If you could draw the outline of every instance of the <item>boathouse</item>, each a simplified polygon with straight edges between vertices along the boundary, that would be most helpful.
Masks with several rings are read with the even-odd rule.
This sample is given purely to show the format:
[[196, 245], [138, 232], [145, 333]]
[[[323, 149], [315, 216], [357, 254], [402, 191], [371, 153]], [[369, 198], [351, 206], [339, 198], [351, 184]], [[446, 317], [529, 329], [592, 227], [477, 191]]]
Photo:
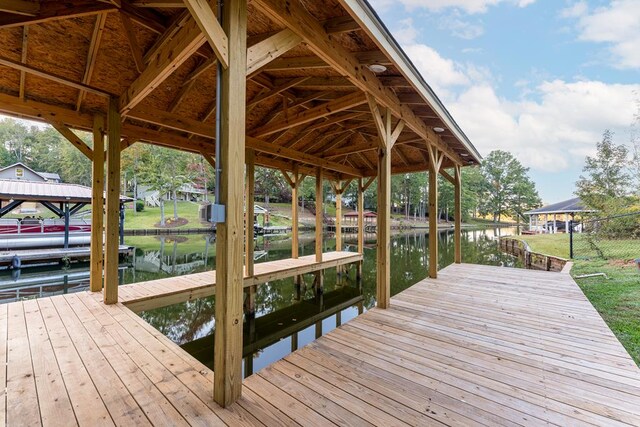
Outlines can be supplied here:
[[529, 216], [529, 231], [535, 233], [547, 233], [568, 232], [570, 225], [570, 221], [576, 220], [578, 216], [588, 213], [594, 212], [593, 210], [586, 208], [580, 198], [576, 197], [571, 199], [543, 206], [539, 208], [525, 212], [524, 215]]
[[[455, 186], [455, 263], [461, 263], [461, 167], [479, 165], [480, 155], [365, 0], [157, 0], [50, 0], [0, 0], [0, 113], [51, 124], [93, 163], [92, 205], [107, 208], [92, 210], [91, 292], [0, 305], [0, 358], [8, 369], [0, 371], [4, 394], [0, 414], [9, 425], [66, 424], [276, 425], [381, 424], [560, 424], [638, 421], [637, 405], [628, 398], [640, 396], [640, 377], [635, 366], [569, 276], [457, 264], [438, 275], [437, 180], [439, 173]], [[216, 270], [186, 279], [118, 286], [118, 246], [121, 152], [138, 143], [150, 143], [200, 154], [216, 168]], [[324, 269], [363, 261], [363, 191], [375, 182], [377, 186], [377, 308], [242, 383], [243, 305], [251, 302], [260, 283], [315, 272], [317, 288], [322, 289]], [[316, 200], [323, 200], [323, 180], [332, 182], [338, 207], [347, 184], [358, 183], [358, 252], [341, 251], [341, 211], [336, 216], [337, 251], [323, 254], [322, 215], [316, 215], [315, 255], [298, 255], [298, 206], [292, 203], [292, 258], [254, 265], [252, 255], [253, 227], [244, 227], [244, 200], [254, 200], [254, 166], [281, 169], [297, 201], [300, 181], [307, 175], [316, 178]], [[391, 174], [429, 172], [429, 279], [391, 299], [390, 230]], [[147, 308], [215, 294], [214, 373], [183, 351], [133, 312]], [[76, 129], [93, 133], [91, 147], [77, 136]], [[602, 373], [610, 359], [616, 369]], [[246, 216], [252, 218], [253, 203], [248, 203]]]

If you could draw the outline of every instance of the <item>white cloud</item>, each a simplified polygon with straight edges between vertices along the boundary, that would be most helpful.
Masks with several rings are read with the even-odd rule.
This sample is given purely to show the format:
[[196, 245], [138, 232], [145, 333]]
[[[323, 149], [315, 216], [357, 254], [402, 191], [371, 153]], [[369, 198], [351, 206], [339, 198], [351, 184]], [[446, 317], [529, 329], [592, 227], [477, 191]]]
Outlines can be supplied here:
[[400, 3], [408, 10], [425, 9], [432, 11], [441, 11], [447, 9], [457, 9], [469, 14], [485, 13], [489, 7], [497, 5], [501, 3], [508, 3], [513, 4], [519, 7], [525, 7], [535, 2], [535, 0], [372, 0], [371, 2], [376, 10], [386, 10]]
[[640, 3], [636, 0], [613, 0], [608, 6], [595, 9], [589, 13], [587, 6], [577, 3], [561, 12], [562, 16], [574, 17], [578, 18], [577, 26], [580, 40], [606, 44], [611, 57], [606, 59], [613, 61], [613, 65], [618, 68], [640, 68], [640, 10]]
[[467, 40], [475, 39], [484, 33], [484, 29], [481, 23], [475, 23], [452, 16], [453, 17], [444, 17], [439, 24], [440, 28], [450, 31], [452, 35]]
[[640, 85], [608, 84], [596, 81], [567, 82], [560, 80], [542, 82], [533, 92], [537, 100], [526, 99], [514, 102], [497, 96], [493, 88], [487, 85], [469, 87], [448, 104], [457, 121], [480, 151], [485, 154], [494, 149], [501, 149], [511, 151], [526, 165], [541, 171], [559, 171], [582, 163], [585, 155], [594, 153], [596, 142], [600, 140], [604, 129], [614, 130], [624, 144], [636, 108], [634, 99]]
[[417, 32], [413, 28], [411, 21], [407, 19], [404, 23], [403, 33], [411, 37], [403, 37], [404, 49], [425, 79], [450, 110], [458, 123], [483, 155], [498, 148], [512, 152], [527, 166], [540, 171], [554, 171], [565, 170], [582, 164], [585, 155], [591, 154], [605, 129], [610, 129], [617, 133], [623, 142], [637, 108], [634, 100], [640, 91], [640, 85], [609, 84], [580, 77], [571, 82], [553, 79], [534, 70], [535, 80], [543, 82], [537, 85], [523, 79], [514, 83], [520, 92], [518, 99], [509, 100], [498, 96], [495, 89], [496, 80], [487, 69], [468, 62], [460, 63], [444, 57], [432, 48], [415, 40]]
[[560, 16], [564, 18], [577, 18], [582, 16], [586, 14], [588, 7], [586, 1], [579, 1], [560, 11]]

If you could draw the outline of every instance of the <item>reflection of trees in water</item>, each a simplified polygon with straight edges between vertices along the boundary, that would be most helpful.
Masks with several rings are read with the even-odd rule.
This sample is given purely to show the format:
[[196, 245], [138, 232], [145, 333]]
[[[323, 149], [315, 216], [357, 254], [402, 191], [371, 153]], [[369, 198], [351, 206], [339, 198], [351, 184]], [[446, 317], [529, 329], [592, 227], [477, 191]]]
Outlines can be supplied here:
[[148, 311], [141, 313], [141, 317], [173, 341], [179, 344], [191, 341], [196, 338], [213, 333], [214, 303], [214, 297], [207, 297]]

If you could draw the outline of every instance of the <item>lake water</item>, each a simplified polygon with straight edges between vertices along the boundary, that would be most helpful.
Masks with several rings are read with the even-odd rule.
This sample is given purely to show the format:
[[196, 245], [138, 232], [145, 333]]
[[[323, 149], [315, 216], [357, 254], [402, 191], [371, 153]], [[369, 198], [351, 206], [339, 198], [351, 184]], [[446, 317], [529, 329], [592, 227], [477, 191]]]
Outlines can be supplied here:
[[[266, 283], [257, 287], [255, 299], [255, 319], [245, 315], [244, 358], [244, 373], [248, 375], [274, 362], [375, 305], [376, 271], [376, 243], [374, 234], [365, 240], [362, 280], [357, 280], [355, 266], [351, 266], [339, 276], [334, 268], [325, 271], [324, 292], [318, 296], [312, 286], [312, 275], [305, 276], [305, 286], [297, 291], [292, 278]], [[125, 243], [136, 248], [134, 256], [120, 266], [120, 283], [131, 283], [205, 271], [215, 269], [215, 240], [209, 235], [190, 235], [186, 236], [163, 236], [127, 237]], [[206, 365], [212, 367], [215, 297], [210, 297], [140, 313], [143, 318]], [[80, 264], [68, 269], [39, 268], [0, 274], [0, 301], [6, 301], [87, 290], [89, 277], [88, 266]], [[391, 291], [393, 295], [411, 286], [427, 276], [429, 245], [426, 230], [395, 234], [391, 240]], [[486, 229], [463, 230], [462, 241], [463, 262], [494, 265], [520, 266], [517, 259], [498, 250], [495, 236], [515, 234], [515, 228]], [[255, 242], [255, 263], [291, 257], [291, 238], [260, 238]], [[439, 269], [453, 263], [454, 250], [452, 230], [439, 232]], [[314, 254], [314, 235], [300, 236], [300, 256]], [[344, 237], [343, 250], [357, 251], [356, 235]], [[331, 236], [325, 236], [324, 251], [335, 250], [335, 239]]]

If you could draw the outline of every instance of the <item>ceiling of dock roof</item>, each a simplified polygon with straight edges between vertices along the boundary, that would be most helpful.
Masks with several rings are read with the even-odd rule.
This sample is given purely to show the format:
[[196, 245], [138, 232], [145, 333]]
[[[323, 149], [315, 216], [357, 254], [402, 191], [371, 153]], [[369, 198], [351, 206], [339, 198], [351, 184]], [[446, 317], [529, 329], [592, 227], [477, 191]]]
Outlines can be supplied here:
[[[107, 95], [127, 95], [135, 84], [143, 79], [160, 51], [181, 38], [193, 21], [180, 0], [64, 1], [44, 0], [40, 2], [19, 1], [32, 9], [20, 14], [0, 11], [0, 111], [17, 116], [60, 122], [77, 129], [91, 129], [93, 113], [106, 111]], [[249, 71], [247, 78], [247, 146], [257, 149], [256, 163], [290, 170], [294, 159], [304, 166], [322, 166], [337, 176], [376, 175], [378, 133], [362, 85], [334, 66], [329, 66], [313, 41], [291, 31], [285, 53], [263, 66]], [[303, 0], [298, 9], [322, 25], [321, 35], [354, 59], [365, 75], [374, 76], [403, 109], [394, 111], [393, 123], [398, 120], [399, 110], [407, 123], [392, 151], [393, 173], [426, 170], [429, 160], [427, 138], [447, 154], [442, 166], [477, 164], [480, 159], [476, 151], [394, 42], [366, 3], [359, 0]], [[202, 40], [156, 84], [147, 87], [145, 95], [123, 107], [123, 135], [130, 141], [142, 141], [197, 152], [212, 152], [215, 114], [216, 70], [213, 50]], [[249, 2], [248, 44], [250, 48], [278, 34], [285, 38], [286, 19], [279, 19], [272, 10], [285, 3], [278, 0], [254, 0]], [[353, 19], [354, 7], [369, 13], [376, 27], [368, 26], [362, 16]], [[387, 69], [373, 75], [368, 67], [375, 64]]]

